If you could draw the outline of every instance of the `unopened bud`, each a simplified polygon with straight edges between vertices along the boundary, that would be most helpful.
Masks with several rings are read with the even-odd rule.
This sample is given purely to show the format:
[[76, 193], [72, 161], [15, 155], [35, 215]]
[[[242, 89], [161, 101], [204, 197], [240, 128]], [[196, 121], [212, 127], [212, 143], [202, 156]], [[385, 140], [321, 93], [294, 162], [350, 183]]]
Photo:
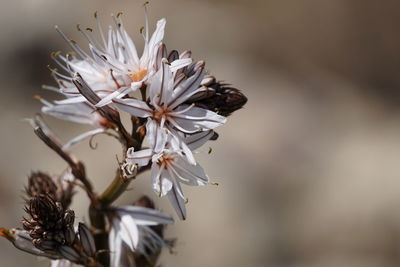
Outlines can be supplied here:
[[80, 258], [81, 258], [78, 252], [77, 252], [72, 248], [68, 246], [61, 246], [58, 250], [59, 254], [65, 258], [66, 259], [73, 262], [80, 262]]
[[80, 238], [80, 240], [83, 249], [88, 256], [94, 256], [96, 252], [95, 242], [92, 234], [88, 227], [84, 224], [83, 223], [79, 223], [78, 229]]

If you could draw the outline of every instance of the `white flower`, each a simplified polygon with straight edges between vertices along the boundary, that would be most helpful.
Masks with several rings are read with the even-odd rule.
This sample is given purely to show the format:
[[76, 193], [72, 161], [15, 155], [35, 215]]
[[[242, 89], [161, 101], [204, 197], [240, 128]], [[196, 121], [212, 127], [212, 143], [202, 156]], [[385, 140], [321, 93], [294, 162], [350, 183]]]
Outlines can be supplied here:
[[[209, 183], [209, 179], [201, 166], [196, 163], [194, 164], [188, 161], [176, 139], [167, 134], [164, 130], [154, 126], [150, 119], [147, 126], [150, 131], [154, 131], [155, 138], [149, 140], [151, 148], [142, 150], [136, 152], [131, 147], [127, 152], [126, 162], [133, 165], [145, 166], [152, 162], [151, 169], [151, 173], [153, 189], [159, 196], [163, 196], [168, 195], [171, 203], [182, 221], [186, 218], [186, 213], [185, 204], [186, 200], [181, 188], [180, 183], [193, 186], [205, 185]], [[195, 150], [201, 146], [212, 137], [214, 131], [207, 131], [194, 134], [184, 139], [185, 145], [191, 150]]]
[[95, 93], [99, 95], [102, 99], [98, 104], [100, 106], [109, 104], [114, 97], [120, 98], [132, 91], [141, 87], [143, 83], [156, 71], [156, 65], [155, 61], [158, 48], [164, 36], [164, 31], [166, 22], [165, 18], [158, 20], [156, 29], [150, 38], [147, 14], [146, 10], [146, 23], [144, 29], [143, 36], [145, 43], [142, 55], [139, 57], [134, 43], [126, 31], [120, 18], [120, 13], [115, 17], [113, 16], [116, 26], [116, 28], [109, 27], [107, 39], [103, 31], [96, 13], [95, 16], [100, 36], [100, 42], [92, 35], [92, 29], [82, 30], [78, 25], [78, 30], [88, 39], [91, 55], [88, 54], [56, 27], [62, 36], [70, 45], [78, 56], [73, 58], [61, 56], [58, 52], [54, 54], [55, 61], [67, 74], [66, 76], [55, 71], [54, 74], [59, 84], [61, 92], [71, 97], [61, 101], [61, 103], [82, 102], [87, 101], [79, 93], [72, 83], [72, 78], [75, 73], [79, 73]]
[[87, 102], [66, 104], [51, 103], [41, 98], [38, 99], [44, 104], [41, 110], [44, 114], [50, 115], [62, 120], [65, 120], [81, 124], [86, 124], [94, 126], [107, 126], [107, 120], [99, 114], [94, 106]]
[[105, 132], [109, 125], [108, 121], [102, 116], [99, 113], [94, 106], [87, 102], [82, 102], [65, 104], [51, 103], [39, 97], [38, 97], [40, 101], [44, 104], [42, 108], [43, 113], [60, 119], [77, 123], [91, 125], [97, 127], [94, 129], [86, 132], [74, 138], [64, 145], [62, 149], [67, 150], [72, 146], [86, 138]]
[[[192, 134], [198, 132], [210, 130], [222, 125], [226, 122], [226, 118], [208, 110], [190, 105], [185, 105], [184, 102], [194, 95], [202, 90], [199, 86], [204, 76], [203, 66], [199, 67], [192, 76], [177, 83], [175, 82], [174, 75], [164, 58], [162, 65], [157, 73], [151, 78], [149, 87], [150, 99], [149, 103], [135, 99], [114, 99], [113, 102], [118, 108], [138, 117], [147, 118], [155, 124], [155, 128], [166, 129], [171, 133], [192, 164], [196, 164], [191, 152], [182, 140], [181, 136], [178, 132], [186, 134]], [[150, 130], [148, 122], [146, 137], [150, 140], [155, 138], [155, 133], [160, 132], [159, 130]]]
[[124, 260], [123, 254], [125, 246], [131, 251], [139, 250], [140, 253], [144, 253], [144, 248], [162, 244], [164, 243], [161, 238], [156, 235], [148, 226], [160, 224], [168, 224], [173, 223], [173, 219], [169, 216], [163, 214], [155, 210], [137, 206], [125, 206], [113, 208], [110, 217], [111, 229], [109, 235], [109, 248], [111, 252], [110, 258], [111, 266], [115, 267], [120, 266], [121, 261]]

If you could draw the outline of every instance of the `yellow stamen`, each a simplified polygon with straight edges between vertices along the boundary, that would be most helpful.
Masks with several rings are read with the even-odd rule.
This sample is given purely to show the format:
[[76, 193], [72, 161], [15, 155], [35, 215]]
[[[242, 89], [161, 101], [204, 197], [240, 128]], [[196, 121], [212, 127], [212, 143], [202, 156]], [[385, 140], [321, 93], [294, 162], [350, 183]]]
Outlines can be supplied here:
[[139, 68], [138, 70], [131, 73], [130, 76], [131, 80], [134, 82], [138, 82], [142, 80], [147, 74], [148, 73], [147, 70]]
[[217, 182], [211, 182], [211, 186], [212, 185], [218, 186], [220, 184]]

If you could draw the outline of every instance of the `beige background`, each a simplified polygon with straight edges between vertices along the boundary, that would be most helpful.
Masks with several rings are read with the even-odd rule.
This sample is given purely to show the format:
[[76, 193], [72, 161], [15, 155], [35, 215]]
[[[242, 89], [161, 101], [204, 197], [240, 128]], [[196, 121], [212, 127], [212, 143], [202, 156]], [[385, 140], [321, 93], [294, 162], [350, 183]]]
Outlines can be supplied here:
[[[246, 266], [295, 267], [391, 267], [400, 265], [400, 74], [400, 21], [398, 1], [305, 0], [301, 1], [263, 0], [254, 1], [234, 0], [205, 1], [195, 0], [154, 0], [150, 6], [150, 20], [153, 27], [158, 18], [167, 17], [166, 45], [171, 49], [191, 49], [195, 58], [206, 60], [207, 68], [220, 79], [228, 81], [244, 91], [249, 98], [247, 106], [229, 119], [229, 123], [220, 129], [220, 140], [211, 144], [214, 152], [210, 155], [200, 154], [200, 161], [212, 179], [221, 185], [202, 188], [184, 188], [189, 199], [188, 220], [169, 227], [167, 237], [179, 237], [175, 254], [164, 253], [160, 261], [163, 266], [223, 267]], [[98, 9], [106, 26], [111, 21], [108, 14], [124, 11], [124, 21], [135, 40], [141, 40], [138, 32], [143, 23], [142, 1], [1, 0], [0, 16], [1, 50], [0, 146], [2, 150], [0, 164], [0, 226], [17, 227], [23, 214], [22, 189], [31, 170], [43, 170], [55, 174], [62, 171], [66, 165], [41, 143], [22, 119], [39, 111], [40, 106], [31, 96], [39, 93], [52, 100], [56, 95], [40, 90], [41, 83], [52, 83], [45, 65], [50, 64], [49, 52], [68, 49], [52, 26], [57, 24], [72, 37], [84, 45], [83, 40], [75, 29], [75, 23], [94, 27], [93, 12]], [[119, 152], [118, 144], [105, 137], [98, 137], [99, 148], [95, 151], [89, 149], [86, 142], [75, 149], [76, 153], [86, 164], [99, 192], [112, 177], [116, 163], [115, 154]], [[0, 242], [1, 266], [46, 266], [47, 262], [18, 251], [2, 238]], [[142, 193], [158, 198], [150, 190], [149, 175], [145, 174], [133, 184], [133, 190], [126, 193], [119, 203], [130, 203]], [[50, 119], [50, 123], [63, 139], [67, 140], [87, 128]], [[79, 220], [86, 220], [85, 207], [87, 199], [80, 191], [74, 203]], [[158, 206], [167, 213], [174, 214], [166, 199], [157, 199]]]

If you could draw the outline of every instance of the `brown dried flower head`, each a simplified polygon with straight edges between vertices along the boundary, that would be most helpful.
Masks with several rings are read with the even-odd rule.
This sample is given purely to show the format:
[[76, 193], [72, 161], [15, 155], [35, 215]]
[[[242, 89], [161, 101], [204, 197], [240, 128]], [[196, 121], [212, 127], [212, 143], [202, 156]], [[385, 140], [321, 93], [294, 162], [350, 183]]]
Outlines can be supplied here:
[[37, 172], [32, 172], [28, 179], [28, 184], [25, 188], [25, 192], [27, 196], [27, 202], [29, 202], [29, 199], [33, 197], [43, 195], [47, 195], [56, 201], [61, 203], [64, 208], [67, 208], [70, 204], [74, 193], [73, 188], [73, 184], [67, 184], [67, 182], [63, 181], [65, 175], [71, 174], [67, 171], [62, 175], [58, 177], [52, 177], [45, 173], [39, 171]]
[[26, 212], [30, 215], [31, 219], [24, 219], [22, 223], [24, 228], [29, 234], [32, 239], [32, 243], [41, 250], [57, 250], [60, 246], [72, 244], [75, 237], [73, 226], [75, 216], [73, 211], [69, 209], [65, 210], [60, 202], [55, 201], [51, 195], [47, 194], [43, 194], [34, 196], [30, 199], [28, 204], [25, 208]]
[[25, 188], [26, 195], [31, 198], [36, 196], [43, 195], [48, 195], [52, 197], [53, 199], [57, 199], [57, 186], [54, 182], [50, 176], [45, 173], [39, 171], [37, 172], [32, 172], [28, 179], [28, 184]]

